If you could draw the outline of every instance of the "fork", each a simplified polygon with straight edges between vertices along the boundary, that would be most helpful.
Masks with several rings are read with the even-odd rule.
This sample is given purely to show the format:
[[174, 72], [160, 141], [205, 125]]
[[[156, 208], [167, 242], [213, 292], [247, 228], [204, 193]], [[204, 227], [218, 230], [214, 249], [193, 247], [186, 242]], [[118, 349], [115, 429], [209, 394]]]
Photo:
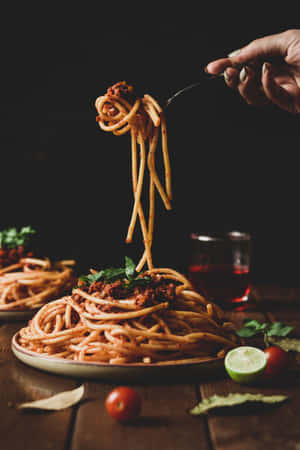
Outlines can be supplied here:
[[[165, 104], [165, 108], [166, 108], [179, 96], [195, 88], [196, 88], [202, 84], [202, 80], [191, 84], [182, 89], [181, 89], [174, 94], [170, 97], [168, 99]], [[220, 73], [215, 75], [209, 75], [209, 78], [212, 79], [223, 77], [224, 77], [224, 71]], [[238, 70], [241, 71], [242, 67], [243, 69], [243, 64], [235, 64], [233, 67]], [[251, 61], [246, 64], [255, 70], [257, 71], [257, 67], [255, 67], [252, 61]]]
[[[202, 81], [200, 81], [191, 84], [181, 89], [168, 98], [165, 104], [165, 108], [166, 108], [179, 96], [187, 92], [188, 91], [193, 89], [196, 88], [202, 84]], [[210, 75], [210, 78], [214, 79], [215, 78], [223, 77], [224, 75], [224, 73], [219, 73], [221, 74], [214, 75]]]

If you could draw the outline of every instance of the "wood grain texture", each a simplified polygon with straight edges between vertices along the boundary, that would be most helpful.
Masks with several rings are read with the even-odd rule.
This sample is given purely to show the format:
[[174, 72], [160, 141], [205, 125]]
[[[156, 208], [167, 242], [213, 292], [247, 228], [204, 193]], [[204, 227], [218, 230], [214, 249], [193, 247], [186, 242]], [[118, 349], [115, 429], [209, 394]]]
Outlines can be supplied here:
[[223, 450], [227, 449], [234, 450], [265, 450], [270, 449], [274, 450], [291, 449], [296, 449], [300, 441], [300, 430], [299, 426], [300, 406], [300, 386], [299, 381], [294, 378], [283, 377], [276, 382], [254, 387], [242, 386], [228, 379], [219, 381], [215, 383], [203, 384], [200, 388], [203, 398], [208, 397], [214, 394], [225, 395], [231, 392], [246, 392], [257, 393], [262, 392], [267, 395], [276, 394], [284, 394], [289, 396], [289, 401], [279, 406], [261, 407], [256, 405], [240, 408], [235, 408], [218, 414], [210, 413], [208, 420], [209, 428], [214, 450]]
[[11, 336], [24, 324], [16, 323], [10, 323], [1, 326], [0, 331], [0, 410], [1, 419], [0, 424], [1, 448], [9, 450], [23, 450], [27, 447], [31, 450], [38, 449], [65, 450], [67, 444], [70, 427], [72, 423], [72, 409], [55, 412], [19, 411], [13, 405], [26, 401], [41, 399], [62, 391], [72, 389], [78, 385], [77, 381], [62, 377], [58, 377], [46, 374], [26, 366], [15, 359], [10, 349]]
[[135, 422], [126, 425], [118, 423], [107, 414], [104, 407], [105, 398], [113, 386], [88, 382], [87, 387], [87, 395], [91, 400], [80, 406], [76, 419], [71, 450], [97, 450], [101, 449], [110, 450], [120, 449], [125, 450], [155, 450], [160, 449], [169, 450], [186, 449], [209, 450], [205, 418], [195, 419], [188, 414], [187, 410], [196, 404], [197, 400], [195, 387], [191, 385], [147, 386], [136, 386], [135, 389], [141, 394], [143, 401], [143, 407], [141, 415]]
[[[208, 425], [214, 450], [254, 450], [265, 450], [269, 449], [276, 450], [287, 450], [299, 448], [300, 438], [300, 429], [298, 425], [298, 419], [300, 415], [300, 377], [292, 373], [286, 373], [278, 379], [263, 381], [255, 386], [243, 386], [231, 381], [229, 377], [210, 383], [203, 383], [199, 387], [202, 398], [206, 398], [214, 394], [225, 395], [231, 392], [246, 392], [257, 393], [262, 392], [267, 395], [276, 394], [284, 394], [289, 396], [289, 401], [279, 406], [265, 407], [254, 405], [242, 408], [240, 407], [218, 413], [209, 413], [208, 418]], [[265, 312], [256, 312], [251, 314], [245, 313], [246, 317], [254, 318], [260, 321], [268, 320], [273, 313]], [[274, 291], [257, 291], [258, 304], [262, 304], [265, 298], [274, 297]], [[277, 292], [279, 300], [277, 304], [282, 304], [287, 298], [289, 303], [293, 304], [293, 300], [289, 296], [293, 291]], [[290, 312], [288, 317], [300, 325], [300, 314], [294, 314]], [[243, 318], [241, 313], [233, 313], [233, 318], [237, 323]], [[280, 320], [276, 314], [272, 316], [275, 320]], [[247, 343], [253, 344], [253, 340], [248, 339]]]
[[[264, 305], [264, 308], [267, 319], [272, 322], [279, 321], [295, 328], [293, 330], [289, 336], [300, 338], [300, 288], [293, 288], [277, 287], [271, 286], [273, 287], [265, 287], [256, 290], [256, 295], [259, 300], [259, 304]], [[270, 299], [272, 299], [272, 303], [270, 306]]]

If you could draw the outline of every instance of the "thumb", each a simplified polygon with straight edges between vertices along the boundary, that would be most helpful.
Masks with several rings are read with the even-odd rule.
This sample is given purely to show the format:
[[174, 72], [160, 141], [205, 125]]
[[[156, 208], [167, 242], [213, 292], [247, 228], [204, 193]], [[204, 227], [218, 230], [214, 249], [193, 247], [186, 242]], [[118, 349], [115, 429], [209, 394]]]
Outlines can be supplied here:
[[288, 32], [285, 32], [267, 36], [262, 38], [256, 39], [244, 47], [241, 48], [230, 53], [228, 56], [232, 64], [244, 64], [250, 61], [260, 60], [264, 60], [269, 57], [282, 57], [286, 56], [289, 42]]

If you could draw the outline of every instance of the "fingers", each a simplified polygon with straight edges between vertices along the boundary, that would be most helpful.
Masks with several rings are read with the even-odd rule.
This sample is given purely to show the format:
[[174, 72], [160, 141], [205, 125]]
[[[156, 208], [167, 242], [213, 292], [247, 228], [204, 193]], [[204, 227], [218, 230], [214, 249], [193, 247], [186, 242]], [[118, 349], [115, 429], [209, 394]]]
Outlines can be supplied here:
[[249, 61], [265, 60], [271, 57], [275, 56], [280, 57], [284, 57], [286, 53], [288, 42], [288, 36], [286, 32], [271, 35], [261, 38], [254, 40], [247, 45], [239, 49], [232, 52], [228, 55], [230, 59], [232, 64], [242, 64], [249, 63]]
[[240, 71], [229, 66], [224, 72], [224, 79], [228, 87], [233, 89], [237, 89], [242, 97], [248, 104], [257, 106], [261, 106], [268, 103], [268, 99], [262, 89], [261, 84], [259, 80], [256, 72], [251, 68], [245, 65]]
[[[264, 63], [263, 67], [261, 80], [263, 89], [267, 98], [273, 103], [283, 109], [292, 113], [298, 113], [300, 109], [298, 103], [300, 102], [295, 102], [292, 97], [287, 90], [280, 86], [276, 81], [272, 72], [272, 66], [268, 63]], [[297, 98], [297, 96], [294, 97]]]
[[242, 98], [250, 105], [256, 106], [260, 106], [264, 105], [269, 102], [269, 100], [262, 88], [259, 80], [257, 75], [250, 67], [244, 66], [239, 75], [239, 82], [237, 88]]
[[295, 30], [288, 30], [284, 32], [271, 35], [254, 40], [247, 45], [230, 53], [227, 58], [223, 58], [210, 62], [206, 67], [206, 71], [214, 75], [221, 73], [229, 66], [237, 67], [254, 62], [264, 61], [275, 56], [283, 58], [286, 56], [287, 49], [295, 37]]
[[[296, 85], [287, 87], [286, 88], [280, 85], [276, 80], [275, 74], [271, 64], [267, 63], [264, 63], [261, 76], [249, 66], [245, 66], [239, 71], [231, 67], [226, 68], [224, 72], [224, 79], [227, 85], [228, 86], [233, 89], [237, 89], [242, 98], [250, 105], [257, 106], [262, 106], [268, 103], [272, 103], [285, 110], [295, 114], [300, 113], [300, 89]], [[298, 91], [295, 93], [295, 88]]]
[[[258, 106], [271, 102], [283, 109], [293, 113], [300, 113], [300, 88], [299, 84], [293, 75], [286, 67], [288, 63], [286, 60], [288, 49], [292, 46], [295, 41], [296, 37], [300, 38], [300, 30], [288, 30], [285, 32], [276, 34], [257, 39], [242, 48], [230, 53], [228, 57], [219, 59], [211, 62], [206, 66], [205, 71], [213, 75], [223, 74], [225, 82], [230, 88], [238, 90], [243, 99], [249, 104]], [[267, 63], [261, 64], [265, 61], [270, 61]], [[273, 65], [269, 62], [272, 61]]]
[[238, 85], [239, 81], [239, 72], [237, 69], [230, 67], [229, 67], [224, 70], [224, 79], [228, 87], [229, 87], [232, 89], [236, 89]]
[[208, 64], [205, 69], [206, 72], [213, 75], [217, 75], [223, 73], [225, 69], [231, 65], [231, 62], [229, 58], [223, 58], [216, 60]]

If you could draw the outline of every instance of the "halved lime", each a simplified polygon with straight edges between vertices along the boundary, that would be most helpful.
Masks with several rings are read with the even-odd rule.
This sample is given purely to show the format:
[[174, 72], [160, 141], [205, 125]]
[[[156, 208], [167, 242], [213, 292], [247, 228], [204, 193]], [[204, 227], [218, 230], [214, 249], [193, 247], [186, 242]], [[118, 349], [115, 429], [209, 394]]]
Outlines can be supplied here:
[[265, 354], [262, 350], [255, 347], [247, 346], [240, 346], [229, 351], [226, 356], [224, 362], [226, 371], [233, 380], [241, 384], [245, 384], [252, 383], [259, 379], [264, 372], [267, 364], [267, 359]]

